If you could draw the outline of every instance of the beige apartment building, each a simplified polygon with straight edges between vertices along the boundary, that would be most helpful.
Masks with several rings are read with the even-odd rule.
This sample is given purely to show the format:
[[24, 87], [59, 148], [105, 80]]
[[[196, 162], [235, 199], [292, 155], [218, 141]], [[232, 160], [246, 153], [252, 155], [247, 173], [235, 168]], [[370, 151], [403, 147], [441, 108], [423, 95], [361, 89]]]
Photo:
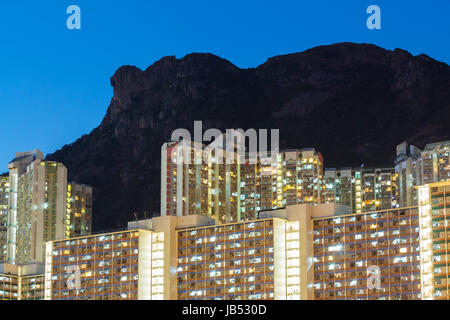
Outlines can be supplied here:
[[450, 208], [450, 181], [444, 182], [436, 182], [418, 187], [419, 209], [420, 236], [421, 278], [421, 290], [423, 299], [442, 300], [446, 300], [450, 299]]
[[7, 244], [7, 233], [8, 211], [9, 187], [9, 178], [6, 174], [6, 176], [0, 176], [0, 262], [1, 262], [6, 260]]
[[15, 157], [9, 164], [10, 187], [8, 225], [8, 242], [7, 259], [8, 263], [20, 264], [34, 262], [43, 262], [45, 254], [45, 241], [64, 238], [64, 219], [66, 196], [67, 169], [61, 164], [56, 162], [44, 161], [44, 155], [37, 149], [30, 152], [16, 153]]
[[9, 183], [7, 223], [7, 245], [6, 262], [14, 264], [25, 264], [33, 262], [44, 262], [45, 254], [45, 243], [52, 240], [69, 238], [78, 235], [89, 234], [91, 230], [92, 202], [92, 188], [74, 183], [67, 183], [67, 169], [63, 164], [51, 161], [45, 161], [43, 153], [37, 150], [16, 153], [15, 157], [9, 164]]

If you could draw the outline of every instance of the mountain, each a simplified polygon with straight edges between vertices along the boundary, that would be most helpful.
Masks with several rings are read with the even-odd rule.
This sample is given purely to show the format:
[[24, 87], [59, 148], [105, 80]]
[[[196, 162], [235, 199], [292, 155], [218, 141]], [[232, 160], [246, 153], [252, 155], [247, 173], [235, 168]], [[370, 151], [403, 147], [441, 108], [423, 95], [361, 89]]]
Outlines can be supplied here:
[[223, 130], [230, 128], [280, 128], [280, 149], [314, 147], [324, 154], [325, 167], [354, 166], [392, 166], [395, 153], [395, 146], [405, 140], [420, 147], [427, 143], [450, 138], [450, 67], [423, 54], [416, 56], [399, 49], [391, 51], [369, 44], [340, 43], [317, 47], [303, 52], [273, 57], [256, 68], [240, 69], [228, 61], [211, 54], [192, 53], [179, 60], [172, 56], [162, 58], [143, 71], [133, 66], [122, 66], [111, 78], [114, 94], [103, 121], [89, 134], [49, 155], [47, 159], [63, 162], [69, 170], [69, 178], [92, 185], [94, 189], [94, 231], [124, 227], [127, 221], [134, 219], [134, 211], [139, 218], [159, 212], [160, 186], [160, 148], [163, 143], [170, 140], [172, 130], [184, 127], [192, 132], [194, 120], [203, 120], [203, 129], [216, 128]]

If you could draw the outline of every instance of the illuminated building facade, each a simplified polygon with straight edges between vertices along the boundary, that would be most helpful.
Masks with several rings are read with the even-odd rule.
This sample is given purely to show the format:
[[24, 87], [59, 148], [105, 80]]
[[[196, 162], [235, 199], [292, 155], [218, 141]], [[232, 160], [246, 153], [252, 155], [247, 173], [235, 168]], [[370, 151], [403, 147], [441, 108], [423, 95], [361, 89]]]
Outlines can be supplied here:
[[[314, 299], [330, 300], [335, 299], [360, 299], [369, 300], [373, 299], [388, 300], [394, 299], [405, 300], [420, 299], [420, 264], [419, 219], [417, 207], [410, 207], [379, 211], [313, 219], [314, 265]], [[380, 282], [378, 287], [370, 287], [368, 281], [371, 268], [379, 276]]]
[[163, 285], [164, 281], [163, 271], [164, 261], [164, 234], [145, 230], [127, 230], [119, 232], [81, 237], [65, 240], [58, 240], [47, 243], [45, 274], [45, 299], [50, 300], [109, 300], [164, 299]]
[[[7, 241], [6, 254], [6, 262], [14, 264], [27, 264], [33, 262], [44, 262], [45, 252], [45, 243], [52, 240], [69, 238], [81, 235], [91, 234], [92, 200], [92, 188], [87, 186], [74, 183], [67, 183], [67, 169], [63, 164], [51, 161], [44, 161], [44, 154], [37, 149], [32, 151], [16, 153], [15, 157], [9, 164], [9, 181], [1, 179], [0, 190], [9, 190], [0, 192], [0, 202], [7, 203], [6, 236]], [[4, 205], [0, 204], [0, 212], [3, 212]], [[0, 221], [5, 220], [1, 215]]]
[[269, 219], [200, 228], [194, 228], [178, 231], [178, 264], [177, 268], [178, 286], [178, 299], [236, 300], [245, 299], [274, 299], [277, 282], [274, 266], [278, 263], [277, 258], [281, 258], [274, 255], [275, 247], [281, 243], [274, 242], [275, 232], [283, 222], [278, 219]]
[[422, 171], [421, 150], [412, 145], [408, 145], [407, 142], [404, 142], [396, 147], [397, 156], [395, 160], [395, 170], [398, 175], [399, 201], [401, 206], [408, 206], [417, 205], [417, 195], [416, 190], [414, 187], [422, 183]]
[[425, 185], [418, 187], [420, 225], [421, 263], [421, 287], [423, 299], [450, 299], [450, 293], [449, 287], [450, 283], [450, 213], [450, 181], [445, 182], [438, 182]]
[[423, 151], [412, 145], [409, 145], [405, 142], [397, 146], [397, 156], [395, 162], [395, 169], [399, 178], [399, 185], [400, 205], [403, 206], [417, 205], [418, 200], [416, 187], [422, 185], [437, 182], [450, 181], [450, 141], [443, 141], [425, 145]]
[[[389, 300], [445, 299], [448, 295], [448, 262], [445, 231], [446, 227], [446, 198], [450, 192], [450, 183], [423, 186], [419, 193], [422, 200], [420, 207], [396, 208], [371, 212], [351, 213], [349, 207], [337, 204], [301, 204], [260, 212], [258, 219], [217, 225], [214, 219], [200, 215], [158, 217], [129, 223], [129, 230], [48, 242], [45, 273], [45, 299], [91, 299], [252, 300], [334, 300], [372, 299]], [[77, 269], [80, 276], [79, 286], [69, 286], [75, 278]]]
[[311, 217], [336, 213], [349, 208], [333, 204], [321, 205], [299, 204], [280, 209], [261, 212], [259, 219], [229, 224], [201, 227], [196, 227], [177, 230], [178, 236], [177, 287], [178, 291], [177, 300], [210, 300], [214, 299], [227, 300], [287, 300], [312, 299], [313, 295], [311, 287], [313, 277], [311, 264], [313, 248], [312, 243], [308, 238], [311, 234]]
[[324, 182], [325, 188], [324, 193], [325, 203], [337, 203], [351, 207], [355, 211], [362, 211], [362, 200], [361, 175], [361, 171], [356, 171], [350, 168], [344, 168], [339, 170], [326, 168], [324, 175]]
[[64, 220], [66, 192], [67, 169], [60, 163], [43, 160], [44, 156], [38, 149], [30, 152], [16, 153], [15, 159], [9, 163], [10, 190], [9, 197], [7, 262], [21, 264], [33, 262], [43, 262], [45, 253], [45, 241], [64, 238]]
[[313, 148], [303, 148], [305, 149], [283, 151], [281, 154], [282, 158], [282, 168], [283, 176], [282, 180], [283, 194], [283, 206], [295, 205], [302, 203], [312, 203], [319, 204], [324, 202], [324, 195], [322, 182], [323, 178], [323, 156]]
[[0, 176], [0, 262], [1, 262], [6, 260], [7, 244], [7, 232], [8, 210], [9, 188], [9, 178], [6, 174], [6, 176]]
[[43, 264], [17, 265], [7, 264], [0, 264], [0, 300], [42, 300], [44, 296], [44, 269]]
[[245, 221], [255, 219], [259, 211], [264, 210], [268, 210], [274, 207], [283, 206], [283, 190], [281, 181], [283, 176], [281, 155], [273, 158], [269, 157], [260, 158], [256, 163], [252, 163], [246, 162], [240, 166], [240, 206], [241, 220]]
[[240, 192], [241, 216], [244, 221], [256, 219], [259, 211], [275, 209], [302, 203], [324, 203], [323, 170], [323, 158], [321, 153], [312, 148], [305, 148], [296, 150], [289, 150], [281, 152], [276, 156], [272, 157], [261, 157], [256, 164], [252, 164], [246, 163], [241, 166], [240, 183], [241, 188]]
[[65, 238], [72, 238], [91, 234], [92, 226], [92, 187], [85, 185], [72, 182], [67, 184], [67, 192], [66, 197], [67, 201], [66, 205], [65, 228]]
[[[252, 299], [400, 299], [420, 299], [420, 265], [419, 220], [417, 207], [392, 209], [373, 212], [346, 214], [348, 208], [334, 204], [313, 206], [305, 205], [288, 206], [284, 209], [261, 212], [260, 219], [238, 223], [177, 230], [178, 236], [178, 299], [223, 299], [227, 300]], [[373, 269], [380, 279], [379, 286], [373, 288], [367, 283]]]
[[4, 273], [5, 272], [0, 272], [0, 300], [19, 300], [19, 296], [18, 292], [19, 284], [18, 276]]
[[356, 213], [380, 210], [394, 208], [399, 206], [398, 201], [399, 194], [398, 189], [397, 175], [394, 169], [388, 168], [360, 168], [356, 169], [352, 168], [334, 169], [325, 169], [324, 180], [324, 193], [325, 203], [336, 203], [348, 206]]
[[[450, 140], [426, 145], [423, 151], [405, 142], [397, 146], [397, 155], [394, 168], [361, 168], [323, 169], [323, 156], [312, 148], [284, 151], [272, 157], [260, 157], [255, 164], [245, 160], [242, 164], [234, 161], [232, 165], [214, 163], [212, 157], [197, 164], [184, 165], [176, 164], [174, 149], [185, 152], [186, 144], [177, 142], [163, 145], [162, 156], [161, 200], [163, 204], [160, 215], [185, 215], [189, 212], [213, 217], [220, 223], [243, 221], [255, 219], [259, 211], [280, 208], [301, 203], [335, 203], [350, 206], [353, 212], [366, 212], [401, 207], [413, 206], [417, 204], [416, 186], [426, 183], [450, 180]], [[190, 149], [192, 160], [197, 152], [201, 152], [202, 146], [198, 144]]]
[[[258, 211], [279, 208], [289, 205], [304, 203], [324, 203], [323, 168], [323, 156], [313, 148], [285, 151], [272, 156], [256, 157], [257, 161], [248, 161], [248, 153], [245, 161], [240, 161], [239, 155], [235, 152], [223, 152], [224, 158], [223, 163], [218, 163], [217, 158], [210, 151], [206, 156], [202, 156], [202, 145], [192, 142], [181, 142], [165, 143], [162, 147], [161, 192], [161, 216], [182, 216], [190, 214], [199, 214], [214, 218], [218, 223], [228, 223], [256, 219]], [[184, 162], [187, 156], [191, 157], [190, 161]]]
[[192, 142], [183, 142], [167, 143], [162, 146], [161, 197], [161, 216], [183, 216], [191, 214], [198, 214], [211, 217], [222, 223], [240, 220], [239, 209], [239, 163], [235, 153], [230, 153], [233, 157], [232, 163], [226, 163], [228, 153], [224, 153], [225, 158], [222, 164], [218, 162], [212, 151], [203, 158], [202, 145]]
[[214, 223], [213, 219], [199, 215], [192, 215], [179, 217], [170, 216], [130, 222], [128, 226], [128, 230], [47, 242], [46, 253], [45, 278], [45, 300], [171, 300], [176, 299], [176, 278], [175, 271], [177, 258], [176, 253], [176, 228], [185, 228], [195, 225], [200, 226]]
[[436, 182], [446, 181], [450, 181], [450, 141], [444, 141], [442, 142], [432, 143], [426, 145], [421, 155], [422, 160], [423, 174], [423, 179], [421, 184], [426, 184]]

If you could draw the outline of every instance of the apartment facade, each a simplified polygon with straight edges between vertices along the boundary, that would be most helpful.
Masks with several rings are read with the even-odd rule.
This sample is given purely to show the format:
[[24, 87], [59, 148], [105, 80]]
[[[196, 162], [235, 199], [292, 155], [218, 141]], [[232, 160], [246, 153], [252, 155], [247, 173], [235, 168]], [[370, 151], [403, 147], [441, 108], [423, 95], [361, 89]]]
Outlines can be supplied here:
[[45, 299], [104, 299], [239, 300], [243, 299], [258, 300], [278, 299], [283, 300], [343, 300], [364, 299], [395, 300], [448, 299], [449, 259], [447, 255], [447, 200], [450, 196], [450, 182], [419, 187], [420, 207], [395, 208], [370, 212], [350, 213], [350, 207], [333, 203], [316, 205], [300, 204], [260, 212], [258, 219], [217, 225], [214, 219], [200, 215], [158, 217], [129, 223], [129, 230], [47, 242], [45, 277]]
[[204, 299], [209, 300], [272, 299], [285, 297], [285, 292], [278, 292], [277, 288], [283, 287], [277, 274], [281, 270], [274, 267], [281, 264], [285, 260], [283, 256], [274, 254], [282, 250], [277, 246], [282, 246], [281, 242], [277, 241], [277, 230], [285, 228], [282, 221], [278, 219], [265, 219], [255, 221], [188, 229], [178, 231], [177, 298], [181, 300], [192, 299]]
[[311, 264], [313, 250], [312, 241], [307, 240], [311, 235], [311, 217], [343, 212], [347, 212], [348, 208], [334, 204], [324, 204], [317, 206], [309, 204], [299, 204], [280, 209], [261, 212], [259, 218], [255, 220], [212, 226], [187, 228], [177, 230], [178, 247], [177, 276], [177, 300], [241, 300], [245, 299], [256, 300], [293, 300], [313, 298], [312, 285], [313, 277]]
[[399, 199], [400, 206], [408, 206], [417, 205], [417, 194], [415, 186], [421, 185], [423, 180], [422, 175], [422, 165], [421, 150], [416, 147], [405, 142], [403, 142], [396, 147], [395, 170], [398, 175]]
[[[206, 156], [202, 144], [186, 141], [177, 142], [167, 143], [162, 146], [161, 171], [161, 216], [181, 216], [189, 214], [199, 214], [211, 217], [220, 223], [229, 223], [248, 220], [257, 218], [258, 211], [279, 208], [289, 205], [304, 203], [324, 203], [323, 168], [323, 156], [313, 148], [284, 151], [273, 155], [253, 158], [251, 153], [246, 154], [246, 159], [241, 161], [239, 153], [222, 150], [223, 160], [220, 164], [218, 158], [212, 151], [206, 151]], [[191, 161], [185, 162], [186, 157]]]
[[446, 181], [450, 181], [450, 141], [443, 141], [441, 142], [432, 143], [426, 145], [421, 155], [422, 160], [423, 174], [423, 179], [422, 184], [427, 184], [435, 182]]
[[70, 182], [67, 184], [66, 203], [65, 226], [65, 238], [74, 238], [76, 237], [90, 235], [92, 230], [92, 187], [74, 182]]
[[422, 298], [427, 299], [439, 300], [443, 299], [447, 300], [450, 299], [450, 232], [450, 181], [444, 182], [436, 182], [418, 187], [419, 209], [421, 264], [421, 282]]
[[10, 189], [9, 200], [8, 227], [8, 238], [7, 261], [11, 263], [20, 264], [34, 262], [43, 262], [45, 254], [45, 242], [54, 239], [64, 239], [64, 220], [66, 192], [67, 170], [61, 163], [45, 161], [42, 153], [38, 149], [30, 152], [16, 153], [16, 157], [9, 164]]
[[8, 210], [9, 188], [9, 178], [6, 174], [6, 176], [0, 176], [0, 262], [6, 261], [7, 243], [7, 232]]
[[281, 154], [282, 158], [283, 178], [282, 184], [283, 188], [283, 206], [295, 205], [302, 203], [310, 203], [319, 204], [324, 202], [324, 197], [322, 181], [323, 177], [323, 156], [313, 148], [303, 148], [305, 149], [283, 151]]
[[42, 300], [44, 297], [44, 269], [43, 264], [15, 265], [9, 264], [0, 264], [0, 300]]
[[[161, 216], [183, 216], [191, 214], [198, 214], [211, 217], [220, 222], [238, 221], [240, 217], [239, 212], [239, 160], [236, 153], [224, 153], [225, 160], [219, 163], [218, 158], [213, 152], [204, 152], [203, 145], [193, 142], [183, 142], [170, 143], [162, 145], [161, 174]], [[228, 158], [232, 158], [231, 163], [226, 163]]]
[[163, 273], [162, 269], [164, 253], [164, 233], [156, 233], [146, 230], [126, 230], [120, 232], [95, 235], [64, 240], [58, 240], [47, 243], [47, 249], [45, 271], [45, 299], [50, 300], [133, 300], [142, 299], [146, 300], [163, 298]]
[[[413, 300], [420, 299], [420, 260], [419, 219], [417, 207], [412, 207], [377, 211], [369, 213], [362, 213], [313, 219], [314, 267], [314, 299], [327, 300], [339, 299], [346, 300], [360, 299], [367, 300], [377, 299], [386, 300]], [[373, 272], [379, 280], [378, 285], [371, 287], [368, 281]]]
[[356, 213], [387, 209], [399, 207], [398, 198], [399, 198], [398, 183], [398, 176], [393, 168], [341, 168], [343, 169], [326, 168], [324, 175], [324, 193], [325, 203], [336, 203], [348, 206]]
[[323, 158], [321, 153], [312, 148], [299, 149], [283, 151], [273, 157], [260, 157], [256, 164], [252, 164], [247, 162], [241, 166], [240, 182], [241, 216], [244, 221], [257, 218], [258, 212], [303, 203], [324, 203], [323, 170]]
[[275, 157], [263, 157], [254, 163], [247, 161], [240, 166], [240, 205], [239, 210], [241, 214], [241, 220], [246, 221], [256, 219], [258, 211], [271, 209], [283, 206], [283, 190], [282, 181], [283, 177], [282, 162], [282, 157], [280, 153]]
[[16, 153], [15, 157], [9, 164], [9, 186], [7, 196], [8, 200], [7, 215], [7, 239], [6, 262], [14, 264], [27, 264], [33, 262], [44, 262], [45, 254], [45, 243], [52, 240], [69, 238], [74, 236], [90, 234], [91, 230], [92, 204], [92, 187], [67, 182], [67, 169], [63, 164], [52, 161], [45, 161], [43, 153], [36, 149], [32, 151]]
[[444, 141], [428, 144], [421, 150], [416, 147], [405, 142], [397, 146], [397, 156], [395, 162], [395, 169], [399, 178], [399, 185], [400, 205], [403, 206], [417, 205], [418, 201], [417, 186], [437, 182], [446, 181], [450, 181], [450, 141]]
[[[252, 299], [388, 299], [420, 299], [420, 255], [418, 211], [417, 207], [382, 210], [374, 212], [346, 214], [348, 208], [334, 204], [316, 206], [302, 205], [289, 206], [284, 209], [262, 212], [260, 219], [238, 223], [178, 230], [178, 262], [177, 266], [178, 286], [178, 299], [222, 299], [229, 300]], [[373, 271], [380, 284], [371, 289], [368, 280]]]
[[215, 223], [213, 219], [200, 215], [192, 215], [180, 217], [169, 216], [129, 222], [127, 230], [120, 231], [47, 242], [46, 247], [45, 278], [45, 300], [169, 300], [176, 299], [176, 276], [174, 272], [177, 260], [176, 253], [176, 228], [184, 228], [196, 225], [201, 226]]

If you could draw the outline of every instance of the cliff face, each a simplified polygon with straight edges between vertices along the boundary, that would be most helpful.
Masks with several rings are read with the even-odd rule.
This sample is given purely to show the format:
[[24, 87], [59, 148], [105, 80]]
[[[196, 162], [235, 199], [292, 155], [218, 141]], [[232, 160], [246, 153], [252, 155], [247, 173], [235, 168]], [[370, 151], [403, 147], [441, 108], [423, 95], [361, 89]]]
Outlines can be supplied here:
[[133, 212], [137, 212], [139, 218], [159, 212], [160, 186], [160, 149], [162, 144], [170, 139], [172, 131], [177, 128], [185, 128], [193, 132], [193, 120], [202, 120], [204, 130], [214, 127], [223, 130], [227, 128], [280, 128], [280, 148], [314, 147], [323, 153], [326, 167], [357, 166], [363, 163], [367, 166], [392, 165], [397, 144], [405, 140], [420, 147], [426, 143], [450, 138], [450, 67], [424, 55], [414, 56], [403, 50], [388, 51], [373, 45], [342, 43], [310, 49], [304, 52], [270, 58], [267, 62], [253, 69], [240, 69], [229, 62], [211, 54], [190, 54], [181, 59], [166, 56], [144, 71], [132, 66], [125, 66], [118, 69], [111, 79], [114, 95], [102, 123], [89, 134], [49, 155], [48, 159], [61, 161], [68, 167], [70, 178], [92, 185], [94, 189], [94, 231], [121, 227], [134, 218]]

